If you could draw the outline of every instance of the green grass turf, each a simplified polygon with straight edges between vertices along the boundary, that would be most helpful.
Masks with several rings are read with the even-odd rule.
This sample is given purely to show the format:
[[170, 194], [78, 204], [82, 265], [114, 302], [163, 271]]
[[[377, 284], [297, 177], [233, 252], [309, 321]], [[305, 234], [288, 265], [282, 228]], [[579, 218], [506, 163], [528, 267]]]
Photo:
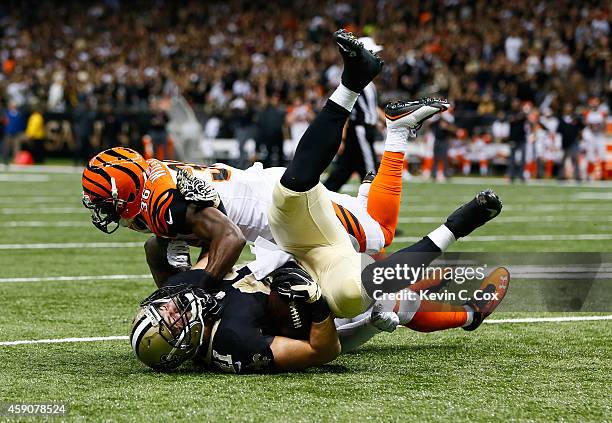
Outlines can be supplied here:
[[[330, 365], [297, 374], [239, 376], [198, 373], [188, 367], [171, 374], [156, 374], [136, 362], [126, 341], [87, 343], [0, 346], [0, 402], [67, 401], [70, 405], [69, 419], [95, 421], [193, 420], [198, 421], [363, 421], [481, 421], [532, 420], [603, 421], [612, 419], [609, 389], [612, 368], [611, 321], [485, 325], [472, 334], [459, 330], [422, 334], [402, 329], [378, 336], [356, 352], [342, 356]], [[482, 187], [492, 184], [506, 204], [502, 215], [474, 235], [489, 236], [612, 234], [612, 188], [505, 185], [500, 180], [477, 184], [406, 184], [401, 216], [407, 221], [399, 226], [403, 237], [420, 237], [439, 224], [421, 219], [442, 218]], [[94, 279], [83, 281], [0, 283], [0, 341], [29, 339], [127, 335], [136, 304], [154, 288], [151, 281], [144, 279], [98, 281]], [[0, 180], [0, 244], [143, 242], [147, 237], [123, 230], [109, 237], [88, 226], [88, 214], [80, 209], [79, 175], [45, 174], [45, 181]], [[91, 249], [0, 249], [0, 278], [71, 276], [116, 274], [139, 275], [148, 273], [141, 246]], [[452, 251], [583, 251], [612, 252], [612, 240], [587, 240], [459, 242]], [[18, 227], [9, 226], [21, 222], [75, 222], [75, 226]], [[496, 313], [495, 318], [546, 315], [542, 313]], [[504, 222], [504, 218], [526, 218], [527, 222]], [[246, 261], [251, 255], [246, 251], [241, 258]], [[397, 242], [390, 251], [402, 246]]]

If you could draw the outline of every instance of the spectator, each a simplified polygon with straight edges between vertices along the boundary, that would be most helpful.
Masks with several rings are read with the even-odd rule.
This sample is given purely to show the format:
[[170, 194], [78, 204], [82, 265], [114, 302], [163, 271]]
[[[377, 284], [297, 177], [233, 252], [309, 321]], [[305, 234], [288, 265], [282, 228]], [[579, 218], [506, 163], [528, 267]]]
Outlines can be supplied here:
[[27, 141], [28, 148], [32, 154], [33, 162], [37, 164], [43, 163], [45, 159], [45, 148], [44, 144], [45, 138], [45, 130], [44, 119], [39, 105], [36, 105], [33, 110], [28, 119], [25, 133]]
[[237, 165], [239, 168], [243, 168], [247, 167], [249, 163], [249, 159], [247, 151], [245, 149], [246, 142], [251, 139], [255, 139], [257, 134], [257, 130], [253, 123], [253, 112], [243, 97], [238, 97], [230, 102], [230, 111], [229, 124], [234, 138], [238, 141], [240, 156]]
[[94, 102], [92, 98], [82, 97], [78, 104], [73, 115], [73, 121], [72, 126], [76, 143], [75, 154], [75, 164], [85, 165], [93, 154], [92, 138], [94, 131], [94, 123], [96, 115], [96, 112], [94, 108]]
[[449, 142], [451, 137], [458, 131], [454, 123], [454, 116], [448, 111], [441, 113], [438, 119], [432, 122], [431, 128], [434, 138], [433, 165], [431, 175], [433, 180], [438, 180], [438, 172], [441, 164], [442, 166], [442, 173], [439, 178], [442, 181], [446, 180], [449, 176], [448, 167], [449, 167], [448, 160]]
[[566, 103], [563, 108], [563, 112], [559, 119], [558, 130], [561, 136], [562, 143], [563, 155], [560, 166], [558, 177], [561, 180], [566, 178], [565, 165], [568, 158], [571, 160], [575, 181], [581, 180], [578, 160], [579, 152], [579, 138], [583, 125], [574, 111], [572, 103]]
[[15, 102], [13, 101], [9, 101], [8, 106], [3, 118], [5, 126], [4, 135], [4, 142], [3, 149], [4, 163], [8, 164], [20, 148], [20, 144], [22, 140], [25, 127], [25, 120], [23, 114], [19, 111]]
[[111, 105], [105, 103], [101, 109], [103, 120], [103, 125], [101, 139], [101, 148], [106, 149], [119, 145], [121, 143], [119, 139], [122, 132], [123, 121], [114, 111]]
[[153, 107], [153, 113], [149, 122], [148, 135], [151, 137], [153, 148], [155, 158], [162, 160], [172, 158], [172, 152], [169, 151], [168, 144], [168, 133], [166, 129], [166, 126], [168, 122], [168, 118], [164, 110], [163, 111], [159, 104], [155, 104]]
[[304, 134], [310, 123], [314, 118], [314, 114], [311, 105], [304, 102], [300, 97], [296, 97], [288, 110], [286, 122], [290, 130], [291, 140], [292, 144], [291, 149], [293, 154], [303, 134]]
[[511, 35], [506, 38], [504, 46], [507, 60], [515, 64], [519, 62], [520, 58], [521, 49], [523, 44], [523, 41], [519, 35], [517, 30], [512, 30]]
[[[509, 167], [508, 170], [510, 179], [512, 183], [517, 176], [524, 181], [524, 175], [523, 175], [526, 158], [526, 152], [527, 130], [526, 131], [527, 120], [525, 112], [521, 108], [521, 104], [519, 99], [512, 99], [511, 107], [511, 111], [508, 119], [510, 127], [509, 133], [510, 147]], [[516, 167], [517, 153], [520, 153], [520, 164], [518, 168]]]
[[[377, 41], [385, 46], [385, 69], [376, 82], [381, 98], [416, 97], [433, 92], [447, 94], [455, 106], [456, 123], [469, 131], [490, 124], [489, 111], [509, 112], [512, 98], [531, 102], [539, 108], [553, 97], [560, 104], [570, 102], [579, 108], [593, 95], [608, 101], [611, 90], [610, 9], [602, 1], [580, 2], [543, 0], [535, 4], [526, 0], [507, 1], [439, 1], [408, 4], [402, 0], [366, 1], [358, 4], [350, 0], [330, 6], [326, 0], [276, 2], [229, 0], [222, 3], [187, 0], [182, 2], [156, 1], [142, 8], [142, 2], [42, 2], [23, 0], [3, 5], [3, 18], [0, 22], [0, 57], [2, 61], [0, 92], [9, 100], [28, 106], [36, 98], [51, 112], [72, 111], [79, 108], [79, 95], [93, 96], [99, 104], [110, 104], [117, 113], [148, 113], [149, 99], [179, 93], [212, 116], [227, 120], [231, 102], [239, 96], [250, 105], [262, 96], [257, 87], [279, 94], [280, 107], [299, 97], [319, 110], [328, 91], [339, 82], [341, 66], [329, 34], [340, 25], [365, 35], [375, 35]], [[24, 20], [22, 10], [36, 10]], [[142, 131], [132, 137], [132, 141], [141, 139]], [[228, 122], [219, 122], [223, 131]]]
[[64, 111], [66, 106], [64, 98], [64, 76], [62, 72], [55, 72], [52, 77], [53, 81], [49, 88], [48, 94], [47, 109], [53, 112], [60, 112]]
[[264, 100], [264, 107], [257, 115], [256, 119], [257, 129], [257, 141], [258, 149], [262, 157], [262, 161], [265, 167], [276, 166], [282, 166], [284, 163], [283, 146], [284, 138], [284, 132], [285, 112], [279, 103], [279, 94], [275, 94]]
[[496, 116], [496, 120], [493, 122], [491, 130], [494, 141], [500, 143], [507, 143], [510, 133], [510, 126], [503, 111], [499, 111]]

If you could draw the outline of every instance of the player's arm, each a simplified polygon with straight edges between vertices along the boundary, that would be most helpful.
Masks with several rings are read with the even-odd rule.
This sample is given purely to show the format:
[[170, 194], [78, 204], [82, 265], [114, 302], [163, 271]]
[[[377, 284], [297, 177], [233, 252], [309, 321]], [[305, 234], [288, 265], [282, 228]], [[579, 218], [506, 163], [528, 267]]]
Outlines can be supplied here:
[[271, 348], [274, 359], [274, 367], [278, 370], [297, 370], [320, 365], [333, 361], [340, 353], [340, 344], [332, 316], [329, 313], [323, 321], [311, 323], [310, 336], [309, 340], [300, 340], [277, 336], [272, 341]]
[[271, 348], [274, 359], [274, 365], [277, 370], [296, 370], [324, 364], [333, 360], [340, 354], [340, 344], [332, 316], [326, 301], [322, 296], [319, 285], [313, 281], [309, 274], [300, 268], [281, 268], [272, 274], [272, 288], [280, 294], [294, 301], [302, 301], [308, 306], [312, 322], [308, 340], [300, 340], [277, 336], [272, 341]]
[[187, 226], [192, 228], [192, 233], [201, 240], [208, 246], [208, 250], [207, 263], [204, 269], [209, 275], [208, 279], [212, 279], [212, 281], [220, 281], [224, 275], [231, 271], [232, 267], [238, 259], [246, 241], [239, 228], [225, 215], [219, 210], [213, 207], [199, 208], [191, 203], [187, 208], [185, 219]]

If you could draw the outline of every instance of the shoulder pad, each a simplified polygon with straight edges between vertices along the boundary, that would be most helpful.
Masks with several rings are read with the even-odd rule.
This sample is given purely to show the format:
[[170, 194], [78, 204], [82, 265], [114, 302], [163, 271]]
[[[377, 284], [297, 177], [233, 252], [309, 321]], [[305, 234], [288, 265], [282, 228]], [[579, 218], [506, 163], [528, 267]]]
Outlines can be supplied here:
[[177, 172], [177, 188], [186, 200], [195, 202], [205, 206], [219, 208], [221, 201], [219, 194], [211, 184], [198, 178], [188, 171], [184, 169], [179, 169]]

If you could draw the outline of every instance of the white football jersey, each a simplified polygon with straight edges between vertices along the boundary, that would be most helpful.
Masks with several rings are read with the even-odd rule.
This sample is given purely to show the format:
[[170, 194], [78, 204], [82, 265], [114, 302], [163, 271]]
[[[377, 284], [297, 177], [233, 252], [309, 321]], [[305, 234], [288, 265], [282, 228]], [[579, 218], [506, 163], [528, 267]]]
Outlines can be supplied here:
[[[260, 163], [256, 163], [252, 167], [243, 170], [231, 167], [224, 164], [216, 164], [210, 167], [192, 170], [194, 175], [211, 184], [217, 191], [225, 208], [228, 218], [238, 226], [247, 240], [253, 242], [259, 237], [274, 241], [268, 222], [268, 210], [272, 204], [272, 193], [275, 185], [285, 171], [283, 167], [268, 168], [264, 169]], [[354, 245], [358, 251], [378, 252], [384, 247], [385, 239], [379, 224], [368, 214], [366, 208], [357, 197], [328, 191], [330, 199], [335, 204], [334, 209]]]

